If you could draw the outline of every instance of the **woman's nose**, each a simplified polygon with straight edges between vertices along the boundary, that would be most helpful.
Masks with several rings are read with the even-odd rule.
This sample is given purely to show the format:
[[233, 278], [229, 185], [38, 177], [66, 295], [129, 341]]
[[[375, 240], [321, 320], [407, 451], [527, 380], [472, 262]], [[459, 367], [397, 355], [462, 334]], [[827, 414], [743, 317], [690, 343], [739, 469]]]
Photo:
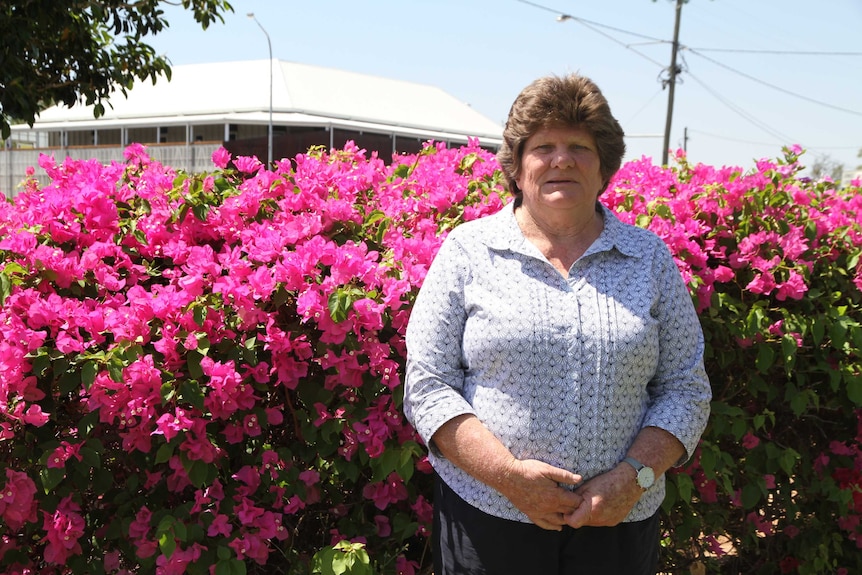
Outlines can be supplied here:
[[556, 148], [552, 157], [552, 167], [564, 168], [573, 166], [575, 162], [573, 153], [568, 148]]

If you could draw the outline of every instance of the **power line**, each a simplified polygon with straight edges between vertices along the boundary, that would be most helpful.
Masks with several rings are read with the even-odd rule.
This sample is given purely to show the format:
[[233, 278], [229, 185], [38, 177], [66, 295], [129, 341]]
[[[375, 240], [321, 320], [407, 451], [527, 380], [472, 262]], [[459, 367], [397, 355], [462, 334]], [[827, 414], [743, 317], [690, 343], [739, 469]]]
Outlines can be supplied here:
[[725, 98], [696, 76], [688, 71], [688, 75], [704, 88], [708, 92], [714, 97], [734, 112], [746, 120], [778, 140], [786, 144], [791, 143], [795, 140], [773, 128], [772, 128], [760, 120], [749, 114], [741, 108]]
[[689, 52], [725, 69], [736, 74], [780, 92], [824, 107], [862, 117], [862, 112], [834, 105], [799, 94], [767, 82], [761, 79], [733, 68], [690, 48], [686, 48]]
[[630, 31], [615, 27], [595, 22], [568, 14], [563, 11], [536, 3], [528, 0], [516, 0], [519, 2], [557, 15], [559, 21], [569, 20], [569, 19], [618, 32], [648, 40], [661, 43], [669, 43], [669, 41], [635, 32]]
[[809, 51], [777, 50], [744, 49], [726, 48], [689, 48], [687, 49], [703, 52], [715, 52], [736, 53], [759, 54], [786, 55], [834, 56], [862, 56], [862, 52], [845, 52], [823, 51]]
[[559, 10], [552, 8], [526, 0], [516, 0], [519, 2], [557, 15], [557, 22], [563, 22], [569, 20], [575, 21], [610, 40], [615, 43], [622, 46], [663, 69], [664, 65], [643, 53], [633, 48], [631, 44], [627, 44], [602, 31], [599, 28], [607, 29], [645, 39], [659, 43], [667, 43], [667, 41], [595, 22], [568, 14]]
[[[794, 140], [764, 123], [723, 97], [694, 75], [687, 69], [677, 68], [674, 58], [670, 69], [632, 47], [648, 43], [628, 44], [597, 28], [604, 29], [648, 40], [652, 43], [672, 43], [668, 41], [577, 17], [559, 10], [528, 0], [516, 0], [522, 3], [544, 11], [556, 14], [559, 22], [570, 20], [577, 22], [617, 44], [622, 46], [670, 73], [670, 80], [661, 79], [663, 86], [675, 83], [682, 72], [686, 72], [714, 97], [737, 114], [770, 135], [786, 143]], [[707, 48], [694, 48], [680, 44], [675, 37], [673, 43], [674, 53], [678, 49], [686, 50], [729, 71], [782, 93], [824, 107], [862, 117], [862, 112], [838, 106], [796, 93], [735, 69], [703, 54], [708, 51], [716, 52], [785, 55], [846, 56], [862, 56], [862, 52], [816, 51], [795, 51]]]
[[730, 137], [705, 131], [699, 130], [695, 128], [688, 128], [690, 132], [703, 135], [722, 140], [727, 141], [746, 144], [762, 146], [774, 146], [776, 142], [762, 142]]

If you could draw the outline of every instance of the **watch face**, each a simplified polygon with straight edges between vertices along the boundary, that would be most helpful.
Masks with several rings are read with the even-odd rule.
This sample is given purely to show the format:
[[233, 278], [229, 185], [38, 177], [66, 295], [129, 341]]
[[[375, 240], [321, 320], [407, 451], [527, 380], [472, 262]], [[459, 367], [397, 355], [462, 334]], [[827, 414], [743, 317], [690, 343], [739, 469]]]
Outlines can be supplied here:
[[654, 472], [652, 468], [644, 466], [638, 471], [637, 480], [640, 487], [647, 489], [653, 485], [655, 480]]

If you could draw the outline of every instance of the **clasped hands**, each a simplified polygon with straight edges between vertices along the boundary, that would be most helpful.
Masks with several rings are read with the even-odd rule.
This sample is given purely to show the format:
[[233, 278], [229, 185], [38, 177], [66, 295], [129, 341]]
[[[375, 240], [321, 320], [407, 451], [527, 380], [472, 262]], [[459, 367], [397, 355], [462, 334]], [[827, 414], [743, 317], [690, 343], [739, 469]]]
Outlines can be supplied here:
[[[544, 529], [560, 531], [565, 525], [575, 528], [586, 526], [613, 526], [623, 521], [643, 493], [636, 483], [634, 469], [623, 464], [582, 483], [582, 476], [537, 460], [513, 460], [501, 491], [515, 506], [529, 517], [535, 524]], [[573, 490], [565, 486], [577, 486]]]

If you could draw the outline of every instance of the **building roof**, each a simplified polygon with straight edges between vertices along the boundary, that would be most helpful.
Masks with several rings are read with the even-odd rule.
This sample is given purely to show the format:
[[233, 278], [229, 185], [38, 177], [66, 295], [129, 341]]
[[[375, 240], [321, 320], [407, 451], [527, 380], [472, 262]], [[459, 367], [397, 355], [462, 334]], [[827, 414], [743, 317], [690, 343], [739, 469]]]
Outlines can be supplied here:
[[[76, 130], [159, 125], [228, 123], [265, 124], [269, 121], [270, 99], [270, 64], [272, 72], [272, 115], [274, 125], [325, 125], [378, 132], [442, 138], [473, 136], [488, 144], [500, 143], [502, 127], [444, 91], [433, 86], [285, 61], [259, 60], [172, 66], [172, 79], [159, 78], [157, 82], [137, 82], [125, 98], [120, 91], [113, 94], [103, 116], [95, 120], [92, 106], [55, 106], [42, 112], [34, 125], [35, 130]], [[12, 128], [27, 129], [26, 125]]]

